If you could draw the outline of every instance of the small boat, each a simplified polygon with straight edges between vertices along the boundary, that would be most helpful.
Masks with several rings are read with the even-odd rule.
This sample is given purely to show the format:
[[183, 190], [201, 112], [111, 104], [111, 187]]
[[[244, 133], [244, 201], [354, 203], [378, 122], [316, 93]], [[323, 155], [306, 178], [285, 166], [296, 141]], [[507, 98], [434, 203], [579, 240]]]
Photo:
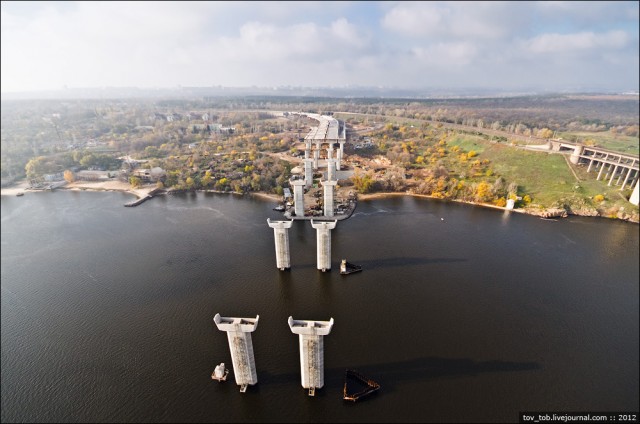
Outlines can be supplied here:
[[[355, 402], [365, 397], [378, 391], [381, 386], [376, 382], [363, 376], [361, 374], [354, 370], [347, 369], [345, 375], [343, 391], [343, 399]], [[349, 391], [349, 387], [357, 386], [358, 392]]]
[[285, 211], [285, 206], [281, 204], [278, 205], [272, 210], [277, 211], [281, 211], [279, 212]]
[[225, 368], [225, 363], [220, 363], [222, 364], [217, 365], [214, 371], [211, 376], [212, 379], [221, 382], [226, 381], [227, 376], [229, 372], [229, 370]]
[[24, 192], [20, 192], [16, 193], [16, 196], [20, 197], [18, 196], [24, 196]]
[[346, 259], [343, 259], [340, 266], [340, 273], [344, 275], [362, 271], [362, 266], [361, 266], [347, 262]]

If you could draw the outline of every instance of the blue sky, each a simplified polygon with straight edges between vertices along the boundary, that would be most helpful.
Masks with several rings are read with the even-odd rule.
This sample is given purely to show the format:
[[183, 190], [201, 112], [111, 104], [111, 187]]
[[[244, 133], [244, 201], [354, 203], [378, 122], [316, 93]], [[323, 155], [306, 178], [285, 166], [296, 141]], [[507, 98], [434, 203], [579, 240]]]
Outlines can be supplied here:
[[638, 91], [639, 64], [639, 2], [295, 2], [2, 2], [1, 26], [1, 92], [55, 90], [64, 87], [139, 87], [143, 88], [187, 86], [296, 86], [319, 87], [369, 86], [426, 89], [462, 89]]

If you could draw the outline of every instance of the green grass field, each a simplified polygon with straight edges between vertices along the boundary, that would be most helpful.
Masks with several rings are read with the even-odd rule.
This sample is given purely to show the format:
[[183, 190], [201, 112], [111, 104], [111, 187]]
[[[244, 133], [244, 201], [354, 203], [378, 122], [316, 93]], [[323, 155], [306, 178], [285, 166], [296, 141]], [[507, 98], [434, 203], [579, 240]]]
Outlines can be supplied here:
[[[516, 182], [519, 186], [519, 193], [528, 194], [534, 199], [532, 203], [547, 207], [553, 206], [561, 199], [566, 199], [575, 204], [581, 204], [596, 208], [621, 206], [628, 210], [638, 209], [627, 201], [633, 187], [627, 187], [624, 191], [620, 191], [620, 186], [607, 186], [608, 181], [596, 180], [597, 172], [586, 173], [587, 166], [570, 166], [563, 155], [543, 152], [532, 152], [514, 148], [503, 144], [493, 144], [486, 141], [465, 136], [463, 140], [452, 140], [448, 145], [459, 145], [466, 150], [471, 149], [481, 152], [478, 156], [479, 159], [488, 159], [495, 174], [501, 176], [509, 182]], [[592, 199], [599, 194], [605, 196], [605, 202], [600, 204]], [[575, 177], [572, 168], [579, 179]]]
[[473, 151], [479, 154], [483, 152], [487, 147], [491, 146], [491, 144], [481, 137], [472, 135], [456, 135], [447, 141], [447, 144], [449, 147], [458, 146], [466, 152]]
[[566, 163], [564, 157], [560, 155], [525, 151], [504, 145], [492, 144], [478, 156], [482, 159], [487, 159], [491, 161], [491, 166], [495, 173], [502, 176], [508, 181], [516, 182], [519, 186], [522, 193], [528, 194], [533, 198], [533, 202], [545, 206], [549, 206], [559, 198], [573, 194], [576, 180]]

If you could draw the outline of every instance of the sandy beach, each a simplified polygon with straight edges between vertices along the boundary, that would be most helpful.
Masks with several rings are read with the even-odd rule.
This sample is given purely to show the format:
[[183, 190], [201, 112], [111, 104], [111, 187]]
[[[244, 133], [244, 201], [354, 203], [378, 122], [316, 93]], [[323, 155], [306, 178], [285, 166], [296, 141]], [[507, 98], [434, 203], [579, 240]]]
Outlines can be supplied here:
[[[125, 182], [113, 180], [108, 181], [79, 181], [65, 184], [65, 185], [55, 189], [60, 190], [65, 190], [82, 191], [86, 190], [91, 191], [118, 191], [130, 193], [138, 198], [146, 197], [150, 192], [156, 189], [156, 184], [151, 184], [133, 189], [130, 184]], [[29, 185], [28, 181], [24, 180], [12, 186], [3, 188], [0, 191], [0, 195], [16, 195], [20, 193], [24, 193], [32, 191], [28, 189]]]
[[252, 192], [251, 194], [254, 196], [262, 198], [266, 200], [275, 201], [273, 202], [281, 203], [282, 201], [282, 196], [276, 194], [272, 194], [259, 192]]
[[0, 189], [0, 195], [14, 195], [14, 196], [20, 193], [24, 193], [26, 189], [27, 189], [29, 185], [28, 181], [24, 180], [22, 181], [21, 181], [16, 184], [9, 187], [4, 187]]

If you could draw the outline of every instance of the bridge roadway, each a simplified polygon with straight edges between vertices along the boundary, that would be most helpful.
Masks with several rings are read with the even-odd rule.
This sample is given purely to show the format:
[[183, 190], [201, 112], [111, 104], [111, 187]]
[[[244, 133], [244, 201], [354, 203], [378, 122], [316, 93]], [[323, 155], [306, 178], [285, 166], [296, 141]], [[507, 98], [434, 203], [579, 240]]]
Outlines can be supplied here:
[[[587, 172], [591, 172], [592, 169], [598, 172], [596, 180], [600, 180], [604, 172], [604, 180], [609, 179], [608, 185], [619, 185], [622, 179], [622, 184], [619, 190], [624, 190], [628, 183], [632, 188], [638, 181], [640, 160], [638, 156], [620, 153], [601, 148], [582, 145], [581, 144], [558, 140], [550, 140], [547, 148], [553, 152], [571, 151], [570, 162], [577, 165], [583, 163], [588, 163]], [[615, 183], [612, 182], [616, 179]]]

